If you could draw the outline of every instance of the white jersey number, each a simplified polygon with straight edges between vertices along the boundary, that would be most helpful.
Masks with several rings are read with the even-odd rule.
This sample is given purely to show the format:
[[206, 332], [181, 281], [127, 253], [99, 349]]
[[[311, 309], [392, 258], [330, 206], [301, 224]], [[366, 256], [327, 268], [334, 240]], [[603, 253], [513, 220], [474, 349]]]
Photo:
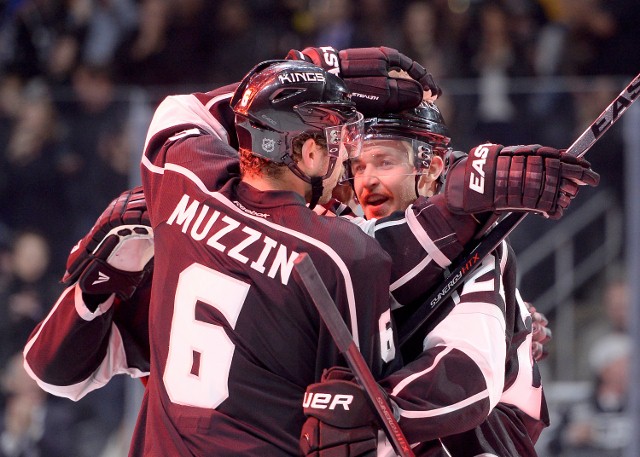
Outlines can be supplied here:
[[[228, 396], [228, 378], [235, 346], [221, 326], [196, 320], [196, 304], [200, 303], [214, 308], [222, 314], [232, 328], [234, 328], [250, 288], [248, 284], [199, 264], [193, 264], [180, 274], [176, 291], [167, 362], [163, 376], [164, 385], [170, 399], [174, 403], [189, 406], [216, 409]], [[387, 363], [396, 355], [390, 323], [390, 312], [386, 311], [379, 319], [379, 329], [381, 341], [381, 358]]]
[[381, 345], [381, 357], [384, 362], [388, 363], [395, 358], [396, 351], [394, 341], [394, 335], [391, 323], [391, 311], [388, 310], [382, 314], [378, 320]]
[[226, 319], [234, 329], [238, 316], [243, 307], [250, 285], [199, 264], [193, 264], [181, 273], [176, 291], [174, 312], [171, 329], [168, 357], [163, 377], [164, 384], [169, 397], [173, 403], [204, 408], [217, 408], [228, 396], [228, 380], [231, 363], [235, 347], [221, 326], [196, 320], [196, 306], [198, 302], [216, 308]]

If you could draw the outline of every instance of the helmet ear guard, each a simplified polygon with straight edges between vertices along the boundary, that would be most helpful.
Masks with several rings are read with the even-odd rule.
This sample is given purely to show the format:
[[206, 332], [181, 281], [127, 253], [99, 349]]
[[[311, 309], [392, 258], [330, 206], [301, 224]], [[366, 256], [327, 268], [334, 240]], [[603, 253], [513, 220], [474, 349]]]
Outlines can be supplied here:
[[288, 135], [275, 131], [262, 128], [253, 123], [250, 119], [240, 115], [236, 115], [236, 133], [238, 137], [239, 144], [244, 148], [250, 150], [253, 154], [277, 163], [284, 163], [284, 157], [289, 155], [288, 145], [289, 143]]
[[418, 169], [428, 169], [431, 164], [433, 153], [433, 148], [428, 143], [418, 144], [414, 151], [414, 166]]
[[441, 174], [438, 179], [438, 187], [437, 192], [440, 192], [444, 187], [448, 172], [449, 172], [454, 164], [459, 160], [467, 156], [468, 154], [464, 152], [450, 149], [445, 153], [443, 158], [444, 162], [443, 172]]

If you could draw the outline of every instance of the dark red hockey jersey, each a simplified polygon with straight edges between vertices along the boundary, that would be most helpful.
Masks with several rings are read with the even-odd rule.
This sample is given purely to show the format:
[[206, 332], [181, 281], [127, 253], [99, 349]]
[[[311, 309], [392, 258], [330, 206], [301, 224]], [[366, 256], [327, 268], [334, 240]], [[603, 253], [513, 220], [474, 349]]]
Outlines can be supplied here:
[[[292, 276], [293, 260], [302, 252], [309, 253], [371, 370], [379, 377], [395, 359], [394, 344], [387, 344], [390, 325], [389, 292], [390, 258], [376, 242], [346, 220], [322, 217], [309, 210], [303, 198], [290, 191], [262, 192], [239, 180], [237, 153], [215, 133], [196, 126], [165, 125], [164, 109], [160, 106], [151, 128], [141, 167], [145, 195], [154, 233], [155, 255], [149, 322], [151, 354], [150, 376], [132, 443], [132, 455], [174, 456], [179, 455], [298, 455], [299, 432], [305, 419], [300, 407], [307, 385], [319, 379], [323, 370], [344, 362], [313, 305]], [[197, 100], [167, 99], [164, 103], [170, 115], [185, 120], [174, 108], [193, 102], [193, 107], [201, 106]]]

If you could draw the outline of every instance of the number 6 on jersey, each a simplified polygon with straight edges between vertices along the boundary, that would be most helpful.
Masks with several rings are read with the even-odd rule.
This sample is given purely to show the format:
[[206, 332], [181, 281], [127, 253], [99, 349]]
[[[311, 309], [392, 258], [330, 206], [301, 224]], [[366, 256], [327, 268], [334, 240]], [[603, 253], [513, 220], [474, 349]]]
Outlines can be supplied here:
[[213, 307], [222, 314], [233, 329], [243, 306], [250, 286], [238, 280], [199, 264], [192, 264], [180, 274], [176, 294], [167, 362], [163, 378], [167, 392], [172, 402], [178, 404], [213, 409], [220, 405], [228, 396], [228, 380], [230, 367], [235, 347], [222, 326], [196, 320], [196, 307], [198, 303]]

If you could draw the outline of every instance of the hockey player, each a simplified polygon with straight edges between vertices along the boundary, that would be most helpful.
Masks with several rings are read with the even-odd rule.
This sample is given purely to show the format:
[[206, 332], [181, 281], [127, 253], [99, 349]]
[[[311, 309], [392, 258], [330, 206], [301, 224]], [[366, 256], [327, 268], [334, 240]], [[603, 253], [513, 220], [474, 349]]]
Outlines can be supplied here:
[[[532, 357], [532, 318], [515, 289], [515, 265], [512, 251], [504, 244], [484, 265], [461, 286], [450, 301], [429, 320], [430, 331], [425, 338], [415, 339], [403, 350], [405, 363], [416, 358], [416, 354], [429, 354], [433, 364], [423, 376], [432, 387], [424, 394], [412, 389], [409, 381], [400, 389], [395, 390], [393, 380], [383, 380], [382, 385], [407, 404], [418, 403], [413, 397], [423, 398], [429, 412], [400, 409], [400, 424], [405, 429], [416, 414], [429, 415], [432, 430], [424, 436], [439, 439], [416, 446], [414, 450], [419, 456], [475, 456], [479, 455], [509, 457], [536, 456], [534, 445], [542, 428], [549, 424], [537, 366]], [[349, 160], [348, 171], [349, 181], [367, 219], [387, 218], [376, 226], [375, 236], [385, 247], [398, 230], [412, 231], [409, 223], [412, 203], [420, 196], [431, 196], [438, 192], [443, 183], [445, 162], [461, 157], [454, 174], [465, 170], [463, 154], [453, 152], [449, 146], [450, 138], [443, 118], [434, 104], [424, 103], [417, 108], [367, 119], [362, 155]], [[316, 455], [306, 440], [314, 436], [320, 439], [323, 433], [314, 417], [324, 418], [332, 412], [324, 411], [319, 415], [311, 408], [306, 408], [311, 417], [303, 430], [301, 446], [310, 455]], [[480, 425], [465, 432], [451, 435], [446, 432], [452, 417], [458, 422], [465, 420], [472, 424], [476, 417], [485, 418]], [[475, 398], [479, 384], [488, 387], [488, 395], [500, 400], [488, 413], [478, 406], [486, 397]], [[403, 296], [407, 274], [394, 273], [392, 291], [397, 296]], [[413, 307], [411, 303], [393, 312], [395, 320], [404, 320]], [[310, 387], [311, 392], [333, 390], [333, 381]], [[366, 417], [367, 410], [349, 412], [358, 417]], [[507, 341], [507, 351], [494, 351]], [[479, 283], [493, 283], [492, 287], [477, 288]], [[460, 372], [468, 378], [465, 384], [459, 381]], [[493, 322], [496, 318], [501, 322], [499, 332]], [[502, 373], [505, 377], [503, 382], [495, 378]], [[332, 425], [338, 425], [336, 418], [330, 418]], [[466, 326], [465, 321], [473, 321], [473, 326]], [[386, 234], [391, 226], [394, 234]], [[328, 446], [319, 455], [329, 452]], [[495, 307], [499, 312], [490, 312]]]
[[[89, 294], [97, 292], [91, 278], [92, 273], [98, 274], [98, 269], [93, 265], [114, 263], [116, 255], [109, 257], [116, 252], [112, 249], [101, 250], [107, 243], [99, 247], [97, 251], [93, 253], [92, 242], [94, 247], [101, 239], [95, 240], [106, 234], [101, 233], [104, 225], [94, 231], [81, 243], [80, 247], [70, 259], [69, 265], [70, 277], [81, 280], [71, 288], [54, 311], [37, 330], [25, 351], [27, 365], [35, 369], [33, 373], [45, 385], [47, 377], [56, 377], [50, 375], [51, 370], [56, 368], [50, 362], [54, 359], [39, 342], [47, 339], [42, 337], [49, 331], [59, 309], [70, 297], [79, 311], [83, 309]], [[228, 126], [229, 114], [223, 101], [228, 99], [223, 90], [206, 94], [197, 94], [173, 98], [172, 109], [164, 109], [162, 105], [156, 114], [155, 130], [163, 130], [163, 126], [171, 127], [176, 126], [183, 127], [196, 126], [213, 136], [217, 136], [229, 140], [223, 126]], [[108, 373], [114, 365], [125, 366], [128, 362], [125, 356], [130, 355], [122, 345], [109, 345], [101, 342], [95, 346], [101, 348], [96, 352], [104, 357], [95, 357], [101, 363], [99, 367], [93, 371], [88, 371], [86, 364], [84, 368], [84, 377], [76, 373], [75, 377], [79, 382], [66, 391], [69, 395], [73, 395], [70, 391], [83, 392], [92, 382], [80, 381], [92, 373]], [[438, 235], [438, 230], [443, 231], [445, 227], [449, 232], [442, 244], [421, 247], [419, 241], [415, 241], [415, 245], [421, 252], [420, 256], [424, 257], [424, 252], [436, 253], [444, 258], [452, 258], [461, 251], [461, 242], [451, 230], [451, 226], [446, 224], [432, 222], [424, 227], [425, 232], [431, 235]], [[438, 221], [442, 217], [441, 208], [436, 205], [430, 205], [422, 208], [419, 215], [421, 223], [430, 220]], [[105, 320], [97, 328], [108, 329], [108, 314], [112, 313], [110, 304], [98, 301], [99, 315], [92, 317], [100, 319], [104, 314]], [[543, 209], [555, 212], [567, 205], [574, 194], [560, 201], [556, 200]], [[112, 221], [117, 222], [120, 215], [108, 212], [101, 220], [105, 225]], [[126, 216], [126, 202], [114, 203], [113, 210], [123, 210]], [[450, 224], [463, 226], [462, 217], [454, 218], [448, 219]], [[45, 386], [55, 391], [57, 387], [50, 384]], [[87, 330], [87, 335], [93, 339], [95, 335]], [[127, 283], [126, 294], [132, 289]], [[564, 182], [562, 175], [558, 175], [560, 182]], [[91, 255], [87, 255], [86, 249], [91, 250]], [[523, 209], [541, 210], [529, 207]], [[111, 337], [118, 332], [110, 332]], [[440, 271], [440, 266], [433, 266]], [[113, 300], [113, 295], [106, 300]], [[89, 376], [91, 380], [100, 378], [96, 378]], [[101, 382], [105, 382], [106, 378], [102, 378]], [[539, 186], [540, 182], [532, 184]], [[557, 186], [556, 193], [561, 188]], [[407, 240], [407, 245], [413, 242]], [[116, 336], [115, 343], [119, 342]], [[88, 314], [91, 310], [83, 312]], [[165, 103], [164, 108], [169, 107]], [[409, 261], [412, 256], [408, 255]], [[468, 217], [464, 223], [468, 222]]]
[[173, 117], [181, 101], [169, 97], [158, 109], [150, 127], [141, 168], [150, 219], [154, 232], [154, 277], [149, 314], [151, 358], [149, 378], [131, 447], [131, 455], [295, 455], [302, 414], [295, 406], [301, 402], [305, 384], [318, 378], [322, 370], [340, 361], [337, 350], [319, 350], [321, 342], [329, 338], [299, 286], [291, 278], [292, 261], [301, 252], [308, 252], [317, 264], [339, 308], [349, 322], [366, 359], [375, 373], [382, 373], [395, 358], [379, 340], [378, 326], [389, 320], [387, 285], [373, 288], [355, 266], [364, 261], [382, 278], [388, 278], [389, 259], [377, 244], [345, 221], [318, 217], [306, 205], [326, 201], [340, 175], [347, 154], [358, 154], [362, 136], [362, 115], [357, 112], [343, 81], [318, 67], [298, 60], [261, 63], [239, 84], [230, 103], [236, 117], [240, 156], [239, 171], [235, 151], [206, 128]]

